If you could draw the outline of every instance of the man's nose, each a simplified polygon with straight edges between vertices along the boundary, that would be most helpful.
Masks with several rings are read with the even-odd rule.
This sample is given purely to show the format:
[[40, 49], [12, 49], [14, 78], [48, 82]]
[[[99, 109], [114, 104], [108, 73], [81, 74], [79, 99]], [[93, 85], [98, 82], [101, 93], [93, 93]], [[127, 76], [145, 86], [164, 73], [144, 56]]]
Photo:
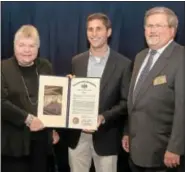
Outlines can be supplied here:
[[93, 36], [96, 36], [97, 35], [97, 31], [95, 30], [93, 30], [92, 33]]
[[156, 33], [157, 29], [158, 28], [154, 25], [151, 29], [152, 34], [153, 33]]

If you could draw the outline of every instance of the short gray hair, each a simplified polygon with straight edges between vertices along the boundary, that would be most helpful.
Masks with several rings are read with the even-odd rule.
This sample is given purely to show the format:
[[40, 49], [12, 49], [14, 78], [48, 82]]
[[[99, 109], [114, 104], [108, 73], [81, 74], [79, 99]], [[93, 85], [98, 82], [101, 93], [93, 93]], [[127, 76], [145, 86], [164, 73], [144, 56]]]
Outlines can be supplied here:
[[168, 19], [168, 23], [169, 27], [173, 27], [176, 31], [178, 27], [178, 19], [176, 14], [170, 9], [166, 7], [155, 7], [153, 8], [152, 8], [147, 11], [146, 11], [144, 19], [144, 24], [146, 24], [146, 21], [148, 17], [154, 14], [166, 14]]
[[33, 25], [24, 25], [22, 26], [21, 26], [15, 34], [14, 41], [14, 45], [15, 43], [15, 42], [21, 38], [22, 37], [28, 38], [32, 38], [36, 40], [36, 43], [39, 49], [40, 45], [40, 39], [38, 31]]

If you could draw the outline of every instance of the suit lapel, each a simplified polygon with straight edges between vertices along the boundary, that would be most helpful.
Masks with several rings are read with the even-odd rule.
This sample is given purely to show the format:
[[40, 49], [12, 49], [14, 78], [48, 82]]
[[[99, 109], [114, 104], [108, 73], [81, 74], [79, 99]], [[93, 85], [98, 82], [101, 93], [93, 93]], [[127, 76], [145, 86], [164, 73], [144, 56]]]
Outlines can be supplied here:
[[173, 41], [164, 51], [160, 56], [159, 58], [151, 70], [143, 84], [142, 88], [139, 92], [134, 103], [135, 104], [141, 97], [146, 92], [150, 85], [154, 84], [153, 83], [154, 78], [163, 70], [168, 63], [168, 61], [171, 56], [171, 54], [175, 45], [176, 45]]
[[[106, 64], [102, 75], [100, 87], [100, 91], [102, 91], [106, 85], [109, 80], [109, 79], [112, 75], [115, 68], [115, 64], [114, 55], [113, 51], [110, 48], [110, 53]], [[78, 71], [78, 74], [76, 75], [83, 77], [87, 77], [88, 59], [89, 61], [89, 51], [87, 51], [86, 53], [85, 51], [83, 58], [80, 63], [80, 68], [76, 71]]]
[[136, 59], [137, 61], [134, 65], [133, 74], [132, 72], [132, 77], [130, 85], [129, 93], [128, 97], [128, 101], [130, 105], [133, 105], [133, 100], [132, 102], [133, 98], [133, 93], [134, 87], [136, 80], [136, 79], [138, 75], [138, 73], [145, 58], [148, 52], [148, 48], [147, 50], [143, 52], [141, 56], [140, 56]]
[[83, 77], [87, 77], [87, 71], [89, 56], [89, 51], [87, 51], [86, 53], [85, 51], [83, 58], [80, 62], [80, 68], [79, 66], [78, 70], [75, 70], [78, 72], [77, 75]]
[[109, 80], [113, 74], [114, 71], [116, 66], [115, 62], [114, 55], [113, 51], [110, 49], [110, 53], [106, 64], [102, 75], [100, 87], [100, 91], [102, 91], [107, 84]]

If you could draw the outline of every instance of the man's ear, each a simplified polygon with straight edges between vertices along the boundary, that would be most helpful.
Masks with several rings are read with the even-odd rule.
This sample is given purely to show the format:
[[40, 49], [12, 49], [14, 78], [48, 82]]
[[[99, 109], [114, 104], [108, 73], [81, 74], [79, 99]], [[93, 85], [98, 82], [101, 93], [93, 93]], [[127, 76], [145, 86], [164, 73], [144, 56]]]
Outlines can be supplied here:
[[110, 37], [112, 33], [112, 29], [110, 27], [108, 30], [108, 37]]

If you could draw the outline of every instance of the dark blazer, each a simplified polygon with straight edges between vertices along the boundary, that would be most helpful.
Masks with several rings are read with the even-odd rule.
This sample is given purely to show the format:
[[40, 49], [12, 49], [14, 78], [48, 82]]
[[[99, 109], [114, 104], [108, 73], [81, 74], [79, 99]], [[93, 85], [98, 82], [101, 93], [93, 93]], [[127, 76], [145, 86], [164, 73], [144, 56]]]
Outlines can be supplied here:
[[[2, 67], [1, 74], [1, 109], [2, 107], [1, 117], [2, 121], [1, 122], [1, 139], [2, 155], [15, 156], [21, 156], [29, 154], [30, 140], [30, 132], [28, 127], [24, 123], [26, 119], [28, 114], [31, 110], [29, 100], [28, 102], [26, 91], [24, 87], [23, 83], [21, 79], [21, 74], [17, 63], [14, 57], [2, 61], [1, 66]], [[51, 64], [47, 60], [41, 59], [36, 60], [37, 69], [39, 74], [45, 74], [50, 75], [52, 72]]]
[[151, 70], [148, 76], [144, 82], [142, 87], [136, 98], [135, 102], [133, 102], [133, 90], [137, 75], [144, 59], [145, 59], [149, 49], [146, 49], [140, 52], [136, 57], [129, 93], [128, 101], [129, 121], [130, 150], [131, 158], [135, 164], [140, 166], [147, 167], [152, 167], [163, 166], [164, 154], [166, 150], [181, 155], [184, 153], [184, 149], [185, 141], [184, 143], [185, 121], [185, 106], [184, 95], [185, 86], [184, 82], [185, 76], [184, 70], [185, 60], [185, 55], [184, 48], [178, 44], [172, 41], [160, 56], [156, 63]]
[[[127, 115], [127, 99], [129, 87], [129, 83], [131, 76], [131, 64], [130, 60], [114, 51], [111, 48], [110, 54], [101, 79], [100, 90], [99, 110], [99, 114], [102, 114], [105, 118], [105, 124], [101, 125], [99, 129], [93, 135], [93, 139], [94, 147], [96, 151], [99, 155], [112, 155], [117, 154], [119, 146], [121, 142], [120, 136], [118, 132], [120, 116], [123, 115]], [[89, 55], [89, 51], [88, 51], [74, 57], [72, 61], [72, 65], [73, 73], [78, 77], [87, 77], [87, 70]], [[68, 136], [69, 145], [71, 148], [75, 148], [79, 140], [81, 130], [71, 130]], [[121, 124], [123, 125], [124, 120]]]

